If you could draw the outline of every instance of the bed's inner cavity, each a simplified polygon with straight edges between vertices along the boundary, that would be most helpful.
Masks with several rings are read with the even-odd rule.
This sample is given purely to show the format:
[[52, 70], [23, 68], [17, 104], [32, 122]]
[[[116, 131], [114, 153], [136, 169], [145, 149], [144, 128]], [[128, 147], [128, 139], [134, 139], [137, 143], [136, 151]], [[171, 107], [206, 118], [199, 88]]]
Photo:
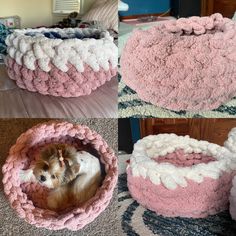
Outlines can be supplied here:
[[204, 32], [196, 34], [194, 31], [188, 32], [183, 30], [180, 32], [174, 32], [172, 33], [179, 34], [182, 36], [190, 36], [195, 35], [193, 36], [205, 35], [203, 34], [208, 35], [213, 35], [218, 32], [223, 32], [223, 30], [221, 29], [214, 29], [210, 30], [205, 30]]
[[[30, 168], [30, 165], [33, 165], [40, 155], [40, 151], [46, 146], [53, 144], [66, 144], [70, 146], [74, 146], [77, 150], [83, 150], [89, 152], [93, 155], [99, 158], [99, 155], [97, 151], [93, 148], [91, 144], [87, 143], [89, 144], [84, 145], [81, 140], [68, 136], [63, 136], [65, 137], [61, 137], [58, 139], [54, 139], [44, 140], [28, 150], [26, 154], [27, 157], [25, 161], [25, 165], [24, 169], [26, 169]], [[32, 201], [34, 205], [38, 207], [43, 209], [47, 209], [47, 198], [49, 191], [50, 190], [45, 187], [44, 187], [38, 183], [32, 183], [29, 182], [21, 184], [22, 191], [26, 194], [28, 199]], [[104, 164], [100, 161], [102, 172], [103, 177], [104, 179], [106, 174], [104, 168], [105, 170]]]
[[40, 32], [42, 33], [36, 32], [29, 32], [25, 34], [25, 35], [33, 37], [43, 35], [48, 38], [51, 39], [63, 39], [61, 40], [70, 39], [98, 39], [102, 38], [101, 32], [100, 31], [96, 31], [88, 35], [80, 32], [68, 33], [60, 33], [52, 31], [49, 31], [45, 32]]
[[167, 155], [153, 158], [156, 162], [161, 163], [169, 163], [174, 165], [178, 167], [188, 167], [196, 165], [201, 163], [205, 163], [206, 164], [213, 161], [217, 161], [211, 156], [206, 155], [199, 153], [185, 153], [183, 149], [179, 149], [175, 151], [175, 152], [167, 154]]

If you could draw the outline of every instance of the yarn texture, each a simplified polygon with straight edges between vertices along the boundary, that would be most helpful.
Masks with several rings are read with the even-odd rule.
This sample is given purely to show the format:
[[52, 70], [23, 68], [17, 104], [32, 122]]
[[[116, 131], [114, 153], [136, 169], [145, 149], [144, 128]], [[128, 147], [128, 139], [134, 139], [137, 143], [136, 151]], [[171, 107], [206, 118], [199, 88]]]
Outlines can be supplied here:
[[236, 22], [227, 18], [223, 18], [221, 14], [216, 13], [208, 17], [199, 17], [181, 18], [177, 20], [166, 21], [162, 24], [153, 27], [147, 30], [138, 30], [134, 31], [124, 48], [121, 57], [121, 71], [124, 82], [131, 88], [136, 91], [140, 98], [155, 105], [176, 111], [184, 110], [195, 111], [211, 110], [216, 108], [233, 98], [236, 94], [236, 82], [234, 78], [236, 77]]
[[236, 220], [236, 177], [234, 177], [233, 182], [233, 186], [230, 192], [230, 212], [232, 219]]
[[90, 94], [94, 90], [116, 75], [117, 69], [117, 60], [118, 50], [109, 32], [96, 29], [71, 29], [51, 29], [41, 28], [39, 29], [15, 30], [12, 34], [7, 37], [6, 41], [8, 54], [6, 61], [8, 73], [11, 79], [16, 80], [17, 85], [22, 88], [31, 91], [55, 96], [74, 97]]
[[150, 135], [140, 140], [134, 145], [134, 149], [130, 160], [130, 164], [127, 168], [128, 182], [129, 191], [134, 199], [147, 208], [167, 217], [175, 217], [179, 216], [184, 217], [202, 218], [211, 215], [216, 214], [228, 208], [230, 190], [232, 186], [232, 180], [236, 172], [236, 157], [231, 148], [232, 146], [231, 139], [236, 137], [235, 128], [229, 133], [229, 138], [224, 147], [205, 141], [200, 141], [193, 139], [188, 136], [178, 136], [174, 134], [168, 134]]
[[[43, 227], [54, 230], [57, 230], [66, 228], [72, 230], [78, 230], [94, 220], [108, 205], [112, 197], [117, 180], [118, 172], [117, 159], [112, 149], [109, 148], [107, 144], [100, 135], [85, 126], [77, 125], [66, 122], [48, 122], [36, 126], [23, 133], [17, 140], [16, 144], [11, 147], [8, 158], [2, 169], [3, 175], [3, 179], [4, 191], [12, 207], [20, 217], [24, 219], [29, 223], [39, 227]], [[20, 183], [19, 176], [20, 170], [28, 169], [35, 160], [36, 155], [42, 147], [51, 143], [64, 143], [77, 147], [81, 142], [85, 145], [90, 144], [92, 148], [96, 150], [99, 155], [100, 161], [104, 165], [106, 175], [101, 187], [97, 190], [96, 195], [81, 206], [66, 210], [66, 211], [59, 214], [46, 208], [46, 198], [49, 190], [36, 183]]]

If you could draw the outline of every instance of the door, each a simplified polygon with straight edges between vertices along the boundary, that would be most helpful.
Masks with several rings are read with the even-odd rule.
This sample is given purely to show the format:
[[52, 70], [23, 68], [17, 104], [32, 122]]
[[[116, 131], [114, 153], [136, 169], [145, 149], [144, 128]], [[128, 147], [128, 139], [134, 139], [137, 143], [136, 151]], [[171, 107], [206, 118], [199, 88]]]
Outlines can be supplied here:
[[225, 17], [232, 18], [236, 9], [236, 0], [202, 0], [202, 14], [203, 16], [208, 15], [210, 15], [214, 13], [220, 13]]

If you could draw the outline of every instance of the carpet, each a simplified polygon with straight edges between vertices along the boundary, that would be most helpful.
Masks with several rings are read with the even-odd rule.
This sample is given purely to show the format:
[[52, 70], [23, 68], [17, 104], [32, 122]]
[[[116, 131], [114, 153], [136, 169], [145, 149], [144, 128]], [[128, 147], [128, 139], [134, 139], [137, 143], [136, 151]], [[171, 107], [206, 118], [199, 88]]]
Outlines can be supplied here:
[[[0, 171], [0, 220], [0, 236], [14, 236], [18, 235], [31, 236], [46, 236], [50, 235], [57, 236], [62, 235], [73, 236], [78, 235], [82, 236], [95, 235], [101, 236], [112, 235], [117, 236], [119, 235], [120, 227], [117, 216], [117, 188], [114, 193], [113, 198], [107, 209], [90, 224], [85, 227], [81, 230], [76, 232], [65, 230], [53, 231], [42, 228], [37, 228], [27, 223], [18, 217], [15, 212], [10, 206], [5, 196], [4, 195], [2, 181], [2, 174]], [[9, 148], [15, 143], [18, 136], [23, 132], [35, 125], [42, 122], [48, 121], [50, 119], [0, 119], [0, 166], [3, 165], [8, 154]], [[117, 150], [117, 143], [118, 125], [116, 119], [73, 119], [68, 121], [86, 125], [103, 136], [103, 137], [114, 150]]]
[[121, 220], [122, 234], [130, 236], [152, 236], [156, 235], [161, 236], [236, 236], [236, 222], [232, 220], [230, 216], [228, 211], [212, 216], [207, 217], [202, 219], [180, 218], [181, 217], [172, 218], [159, 216], [154, 212], [146, 209], [140, 205], [133, 199], [129, 193], [127, 185], [127, 177], [126, 173], [124, 173], [119, 175], [118, 191], [119, 213]]

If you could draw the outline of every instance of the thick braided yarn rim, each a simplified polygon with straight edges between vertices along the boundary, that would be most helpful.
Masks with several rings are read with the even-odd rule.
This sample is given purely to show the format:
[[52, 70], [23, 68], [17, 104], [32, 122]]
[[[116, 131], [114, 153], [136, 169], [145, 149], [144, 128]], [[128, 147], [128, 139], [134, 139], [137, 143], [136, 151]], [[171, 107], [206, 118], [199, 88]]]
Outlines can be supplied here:
[[[37, 29], [17, 30], [6, 39], [7, 48], [8, 52], [8, 56], [5, 61], [9, 77], [14, 80], [19, 87], [34, 92], [38, 92], [45, 95], [68, 97], [75, 97], [88, 95], [116, 75], [117, 71], [117, 60], [118, 50], [116, 45], [114, 44], [113, 39], [107, 31], [100, 31], [96, 29], [49, 29], [41, 28]], [[65, 39], [55, 39], [47, 38], [43, 33], [52, 32], [63, 35], [83, 35], [84, 39], [73, 38]], [[85, 38], [95, 34], [99, 34], [101, 38]], [[35, 33], [34, 36], [27, 35], [27, 33]]]
[[121, 69], [122, 77], [127, 85], [137, 92], [138, 96], [143, 100], [158, 106], [177, 111], [184, 110], [194, 111], [214, 109], [233, 98], [236, 94], [236, 83], [234, 78], [236, 77], [236, 22], [224, 17], [219, 13], [206, 17], [198, 17], [182, 18], [165, 22], [146, 30], [135, 30], [127, 42], [121, 56]]
[[[18, 138], [15, 145], [11, 147], [8, 157], [2, 169], [3, 173], [3, 179], [4, 191], [12, 207], [20, 217], [24, 219], [29, 223], [38, 227], [42, 227], [54, 230], [57, 230], [65, 228], [72, 230], [78, 230], [94, 220], [108, 205], [112, 197], [117, 180], [118, 172], [117, 163], [117, 159], [113, 151], [98, 133], [90, 130], [87, 126], [76, 125], [66, 122], [50, 122], [37, 125], [24, 133]], [[31, 200], [29, 200], [26, 194], [22, 191], [19, 179], [19, 172], [29, 160], [28, 161], [27, 153], [30, 149], [39, 145], [65, 140], [66, 139], [81, 140], [85, 144], [90, 144], [97, 151], [100, 156], [100, 160], [104, 164], [106, 175], [102, 185], [97, 191], [95, 196], [85, 203], [82, 207], [73, 209], [69, 212], [60, 215], [52, 211], [35, 207]]]
[[[235, 128], [229, 133], [229, 140], [226, 141], [225, 147], [220, 146], [206, 141], [200, 141], [193, 139], [188, 136], [178, 136], [174, 134], [161, 134], [148, 136], [140, 140], [134, 145], [134, 149], [130, 160], [130, 164], [127, 169], [129, 191], [134, 199], [144, 206], [162, 215], [170, 217], [175, 217], [179, 216], [186, 217], [201, 218], [206, 217], [227, 209], [229, 200], [229, 193], [232, 186], [232, 180], [236, 172], [236, 164], [235, 153], [232, 153], [232, 136], [235, 140]], [[208, 163], [202, 163], [191, 166], [184, 167], [176, 166], [167, 162], [158, 163], [157, 159], [182, 149], [184, 153], [189, 154], [193, 153], [211, 156], [215, 160]], [[179, 204], [184, 204], [181, 208]]]

